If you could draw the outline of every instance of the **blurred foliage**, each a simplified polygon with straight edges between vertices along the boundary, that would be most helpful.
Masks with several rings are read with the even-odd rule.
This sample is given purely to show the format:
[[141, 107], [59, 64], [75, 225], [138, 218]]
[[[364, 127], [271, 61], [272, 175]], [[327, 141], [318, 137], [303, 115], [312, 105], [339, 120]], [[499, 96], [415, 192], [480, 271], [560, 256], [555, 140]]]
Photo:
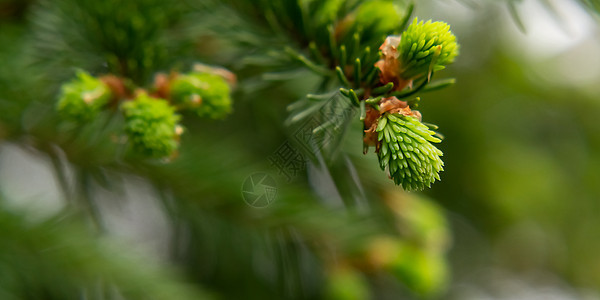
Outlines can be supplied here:
[[[443, 128], [445, 168], [441, 181], [423, 194], [406, 193], [382, 176], [375, 156], [362, 156], [362, 123], [345, 118], [331, 152], [315, 155], [290, 181], [270, 161], [285, 142], [293, 139], [298, 127], [290, 126], [288, 105], [310, 93], [327, 93], [339, 84], [335, 66], [340, 64], [341, 53], [330, 53], [327, 24], [335, 20], [346, 20], [352, 33], [376, 3], [387, 8], [388, 1], [368, 1], [357, 11], [358, 1], [298, 1], [317, 12], [312, 23], [294, 23], [289, 14], [300, 14], [289, 1], [127, 1], [0, 1], [0, 157], [11, 144], [48, 159], [68, 207], [45, 220], [34, 219], [0, 200], [0, 299], [182, 299], [351, 299], [446, 298], [465, 299], [465, 287], [483, 289], [498, 278], [487, 276], [491, 269], [499, 269], [517, 279], [524, 274], [547, 274], [576, 291], [600, 292], [599, 185], [600, 150], [598, 87], [551, 82], [539, 73], [561, 73], [549, 60], [536, 63], [513, 50], [503, 36], [506, 25], [498, 15], [506, 1], [467, 1], [479, 5], [466, 21], [447, 19], [461, 44], [461, 55], [447, 72], [459, 81], [449, 89], [424, 94], [420, 109]], [[220, 121], [185, 118], [183, 124], [190, 133], [183, 136], [179, 157], [168, 163], [144, 159], [126, 152], [118, 134], [122, 119], [102, 113], [93, 121], [76, 126], [62, 122], [54, 109], [63, 84], [80, 68], [96, 75], [111, 73], [132, 79], [138, 86], [146, 86], [157, 72], [183, 69], [198, 61], [227, 67], [239, 76], [232, 115]], [[138, 254], [107, 230], [111, 218], [100, 206], [131, 201], [123, 190], [129, 175], [151, 183], [151, 194], [168, 220], [168, 269]], [[253, 208], [243, 201], [240, 190], [245, 179], [255, 172], [267, 172], [278, 181], [277, 200], [265, 208]], [[380, 21], [361, 37], [362, 46], [388, 35], [389, 24]], [[323, 49], [325, 59], [318, 64], [306, 63], [302, 57], [318, 61], [310, 42]], [[597, 1], [580, 1], [588, 11], [598, 11]], [[416, 8], [420, 19], [429, 19], [418, 10], [427, 4], [419, 2]], [[406, 12], [408, 5], [402, 2], [393, 8]], [[362, 65], [372, 65], [379, 56], [375, 55]], [[327, 70], [321, 76], [305, 69]], [[379, 11], [387, 21], [390, 9]], [[511, 1], [522, 19], [518, 2]]]
[[5, 299], [79, 299], [83, 297], [94, 299], [116, 298], [120, 296], [130, 299], [212, 299], [208, 295], [203, 293], [196, 287], [176, 281], [178, 276], [155, 263], [150, 263], [148, 259], [123, 254], [124, 247], [115, 245], [104, 238], [99, 238], [74, 219], [64, 216], [33, 224], [19, 213], [6, 211], [3, 204], [0, 214], [0, 280], [0, 298]]

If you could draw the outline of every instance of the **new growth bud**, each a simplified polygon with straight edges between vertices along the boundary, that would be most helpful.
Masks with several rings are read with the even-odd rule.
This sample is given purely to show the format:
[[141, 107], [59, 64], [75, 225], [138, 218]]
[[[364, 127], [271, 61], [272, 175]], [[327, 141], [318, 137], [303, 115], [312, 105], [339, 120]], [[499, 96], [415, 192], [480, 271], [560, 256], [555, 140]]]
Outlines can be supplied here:
[[381, 169], [387, 172], [397, 185], [401, 185], [407, 191], [420, 190], [430, 186], [436, 179], [439, 180], [439, 172], [443, 170], [443, 162], [440, 157], [444, 154], [431, 143], [439, 143], [441, 140], [434, 136], [434, 132], [412, 115], [405, 115], [401, 113], [385, 113], [380, 118], [376, 130], [379, 142], [377, 151]]
[[180, 116], [176, 114], [173, 107], [164, 99], [152, 98], [144, 93], [140, 93], [134, 100], [128, 101], [122, 104], [121, 108], [125, 117], [125, 130], [135, 151], [144, 155], [155, 158], [165, 158], [173, 155], [177, 149], [179, 136], [182, 132], [182, 128], [178, 123]]
[[100, 111], [110, 100], [112, 96], [111, 90], [105, 83], [98, 79], [83, 71], [78, 71], [76, 78], [65, 84], [61, 88], [61, 93], [57, 105], [57, 109], [61, 115], [68, 119], [80, 122], [88, 121], [94, 118]]
[[400, 54], [399, 58], [400, 64], [400, 74], [403, 79], [415, 79], [430, 74], [430, 72], [444, 69], [445, 65], [449, 64], [453, 62], [458, 53], [458, 47], [455, 37], [450, 30], [450, 26], [443, 22], [418, 22], [416, 18], [413, 22], [402, 35], [398, 46]]
[[380, 71], [380, 79], [383, 84], [393, 81], [395, 90], [401, 90], [415, 80], [426, 76], [429, 77], [432, 72], [444, 69], [445, 66], [453, 62], [458, 53], [459, 46], [456, 42], [455, 36], [451, 33], [449, 25], [443, 22], [418, 22], [416, 18], [414, 21], [401, 36], [391, 36], [387, 37], [384, 43], [380, 48], [382, 57], [376, 64]]
[[216, 74], [194, 72], [187, 74], [178, 76], [170, 83], [170, 97], [174, 105], [176, 105], [184, 109], [189, 109], [198, 113], [198, 115], [217, 119], [223, 118], [232, 111], [232, 102], [230, 96], [230, 87], [224, 78]]
[[406, 13], [405, 9], [397, 5], [397, 3], [393, 1], [379, 0], [367, 1], [361, 4], [356, 11], [356, 23], [360, 28], [360, 29], [377, 38], [382, 38], [389, 34], [396, 32], [397, 34], [400, 29], [398, 29]]
[[373, 1], [366, 1], [362, 3], [351, 13], [346, 16], [336, 27], [336, 37], [341, 38], [345, 37], [350, 33], [359, 32], [366, 37], [382, 38], [390, 34], [398, 33], [399, 27], [406, 13], [406, 9], [400, 6], [395, 2], [387, 0], [375, 0]]

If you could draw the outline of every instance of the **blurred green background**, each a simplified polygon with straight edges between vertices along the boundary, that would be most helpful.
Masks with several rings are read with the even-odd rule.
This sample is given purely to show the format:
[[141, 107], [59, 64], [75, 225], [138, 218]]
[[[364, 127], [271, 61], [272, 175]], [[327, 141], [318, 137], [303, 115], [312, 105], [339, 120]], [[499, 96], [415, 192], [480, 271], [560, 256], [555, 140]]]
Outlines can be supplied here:
[[[234, 95], [234, 114], [222, 121], [202, 120], [187, 116], [179, 158], [167, 164], [121, 155], [122, 150], [111, 143], [111, 122], [108, 116], [79, 128], [78, 134], [58, 120], [53, 108], [60, 84], [72, 76], [76, 67], [100, 73], [110, 70], [111, 61], [99, 59], [109, 50], [93, 47], [77, 29], [89, 16], [82, 14], [69, 19], [61, 15], [69, 1], [1, 1], [0, 6], [0, 191], [3, 199], [0, 220], [0, 299], [115, 299], [125, 298], [196, 299], [203, 297], [238, 299], [319, 298], [332, 275], [321, 253], [337, 252], [326, 241], [351, 253], [375, 236], [388, 234], [394, 223], [377, 211], [390, 199], [418, 199], [446, 218], [443, 222], [423, 214], [403, 222], [425, 224], [408, 226], [438, 229], [433, 248], [447, 248], [448, 276], [415, 274], [436, 269], [430, 266], [406, 267], [417, 260], [398, 263], [411, 271], [399, 281], [410, 287], [434, 285], [432, 299], [600, 299], [600, 57], [600, 31], [597, 1], [524, 1], [446, 0], [417, 1], [413, 15], [423, 20], [432, 19], [448, 22], [461, 45], [460, 57], [437, 78], [454, 77], [458, 83], [446, 89], [422, 95], [421, 107], [425, 122], [437, 123], [446, 139], [438, 146], [444, 153], [445, 170], [432, 188], [416, 195], [404, 193], [379, 171], [374, 154], [362, 155], [360, 125], [354, 121], [343, 140], [341, 158], [326, 167], [310, 165], [289, 183], [267, 160], [286, 139], [286, 105], [311, 92], [316, 78], [306, 74], [264, 84], [261, 69], [245, 60], [249, 50], [228, 40], [228, 35], [209, 31], [194, 12], [204, 7], [194, 1], [181, 1], [193, 14], [181, 17], [177, 6], [148, 0], [146, 5], [116, 8], [115, 24], [155, 7], [164, 12], [160, 20], [146, 20], [147, 32], [169, 25], [169, 31], [152, 43], [151, 55], [135, 47], [144, 41], [144, 34], [126, 39], [132, 44], [113, 52], [141, 59], [128, 75], [138, 82], [147, 83], [157, 70], [182, 69], [196, 61], [225, 66], [238, 75], [239, 86]], [[254, 172], [270, 172], [278, 182], [278, 199], [268, 209], [258, 209], [245, 205], [240, 192], [245, 178]], [[372, 299], [428, 298], [376, 276], [367, 275]], [[351, 295], [335, 299], [362, 299], [361, 279], [343, 277], [341, 289]], [[89, 217], [73, 217], [67, 203], [72, 203]], [[347, 174], [357, 172], [360, 184]], [[419, 239], [428, 240], [430, 233], [419, 234]], [[366, 206], [373, 213], [359, 214]], [[54, 256], [55, 247], [66, 250]], [[352, 213], [339, 211], [345, 205]]]

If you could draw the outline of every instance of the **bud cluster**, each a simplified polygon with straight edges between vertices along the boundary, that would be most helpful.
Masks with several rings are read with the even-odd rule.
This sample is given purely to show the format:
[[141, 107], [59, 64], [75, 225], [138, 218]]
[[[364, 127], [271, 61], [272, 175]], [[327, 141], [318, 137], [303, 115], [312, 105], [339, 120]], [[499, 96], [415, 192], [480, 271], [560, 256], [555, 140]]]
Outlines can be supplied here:
[[194, 111], [200, 116], [215, 119], [222, 119], [232, 111], [231, 90], [230, 86], [236, 77], [226, 70], [199, 65], [194, 71], [184, 74], [174, 73], [170, 75], [158, 74], [155, 79], [154, 86], [150, 92], [133, 86], [126, 80], [112, 75], [108, 75], [97, 78], [83, 71], [78, 71], [76, 78], [66, 83], [62, 87], [57, 106], [58, 113], [66, 120], [82, 123], [90, 122], [104, 109], [121, 112], [124, 117], [124, 130], [135, 153], [152, 158], [166, 158], [174, 156], [177, 152], [179, 137], [183, 132], [183, 128], [179, 123], [181, 116], [175, 112], [182, 110]]
[[[406, 98], [428, 84], [433, 72], [444, 69], [445, 65], [452, 63], [457, 55], [459, 46], [447, 23], [439, 22], [419, 22], [416, 18], [401, 35], [388, 36], [380, 49], [381, 58], [375, 65], [379, 70], [379, 81], [381, 85], [372, 90], [375, 95], [379, 92], [379, 97], [363, 100], [373, 106], [366, 108], [363, 120], [365, 124], [364, 140], [365, 150], [370, 146], [375, 146], [380, 166], [397, 185], [401, 185], [406, 190], [421, 190], [440, 179], [439, 172], [443, 171], [442, 152], [432, 144], [441, 141], [429, 127], [421, 122], [421, 113], [412, 109], [417, 105], [416, 101], [399, 99], [395, 96]], [[418, 79], [419, 86], [416, 90], [412, 83]], [[408, 92], [402, 92], [407, 87], [412, 89]]]

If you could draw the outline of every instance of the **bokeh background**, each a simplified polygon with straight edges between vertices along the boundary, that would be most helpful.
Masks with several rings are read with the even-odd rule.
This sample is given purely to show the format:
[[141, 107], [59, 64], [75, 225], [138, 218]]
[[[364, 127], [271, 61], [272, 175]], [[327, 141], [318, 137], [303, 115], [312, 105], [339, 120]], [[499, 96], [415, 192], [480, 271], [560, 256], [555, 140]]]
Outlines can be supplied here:
[[[441, 180], [422, 193], [408, 195], [389, 182], [379, 169], [374, 154], [362, 155], [360, 124], [354, 121], [343, 138], [340, 159], [326, 166], [311, 163], [289, 182], [270, 165], [269, 158], [290, 136], [283, 123], [287, 116], [286, 106], [311, 91], [316, 81], [313, 75], [296, 71], [266, 83], [263, 71], [269, 69], [231, 39], [247, 38], [242, 31], [229, 34], [211, 31], [210, 22], [233, 22], [233, 18], [201, 13], [204, 1], [184, 1], [191, 14], [180, 18], [156, 1], [114, 9], [115, 25], [155, 6], [163, 10], [162, 18], [144, 23], [149, 34], [177, 22], [163, 38], [152, 42], [154, 57], [135, 47], [145, 43], [144, 34], [126, 36], [129, 44], [113, 51], [129, 57], [151, 57], [151, 61], [128, 74], [139, 82], [148, 82], [156, 70], [183, 69], [197, 60], [226, 67], [238, 74], [239, 87], [234, 94], [234, 114], [222, 121], [202, 120], [186, 117], [180, 156], [169, 164], [120, 155], [122, 149], [110, 143], [113, 123], [103, 119], [75, 130], [59, 121], [54, 110], [59, 85], [73, 76], [75, 67], [98, 73], [109, 71], [110, 59], [101, 60], [107, 50], [87, 41], [92, 32], [77, 31], [87, 19], [84, 14], [69, 15], [69, 1], [1, 0], [0, 5], [0, 237], [0, 299], [113, 299], [130, 298], [198, 299], [202, 298], [245, 299], [320, 298], [332, 276], [321, 253], [335, 252], [324, 240], [338, 247], [361, 248], [373, 236], [390, 231], [377, 212], [381, 203], [403, 198], [404, 210], [417, 209], [413, 197], [436, 212], [406, 218], [419, 225], [446, 259], [448, 269], [439, 276], [431, 265], [404, 266], [399, 285], [379, 276], [366, 275], [373, 299], [437, 298], [442, 299], [600, 299], [600, 49], [599, 2], [566, 0], [526, 0], [522, 1], [448, 0], [417, 1], [413, 17], [447, 21], [462, 47], [455, 63], [439, 74], [439, 78], [454, 77], [458, 83], [444, 90], [423, 94], [420, 108], [425, 121], [437, 124], [446, 139], [439, 145], [446, 165]], [[265, 210], [245, 205], [241, 192], [243, 181], [254, 172], [269, 172], [277, 181], [278, 199]], [[365, 292], [353, 278], [341, 284], [350, 299], [361, 299]], [[438, 291], [432, 294], [406, 291], [404, 287]], [[111, 35], [107, 30], [102, 41], [109, 44]]]
[[597, 159], [598, 126], [594, 116], [598, 113], [599, 75], [597, 17], [573, 1], [524, 1], [516, 4], [519, 21], [515, 22], [509, 8], [500, 5], [441, 3], [431, 5], [431, 13], [439, 18], [446, 13], [463, 45], [461, 56], [453, 71], [461, 83], [440, 94], [426, 106], [447, 137], [443, 146], [448, 171], [443, 181], [431, 190], [431, 195], [455, 215], [453, 261], [455, 273], [465, 285], [471, 286], [474, 299], [487, 297], [507, 299], [594, 299], [598, 297], [598, 220]]

